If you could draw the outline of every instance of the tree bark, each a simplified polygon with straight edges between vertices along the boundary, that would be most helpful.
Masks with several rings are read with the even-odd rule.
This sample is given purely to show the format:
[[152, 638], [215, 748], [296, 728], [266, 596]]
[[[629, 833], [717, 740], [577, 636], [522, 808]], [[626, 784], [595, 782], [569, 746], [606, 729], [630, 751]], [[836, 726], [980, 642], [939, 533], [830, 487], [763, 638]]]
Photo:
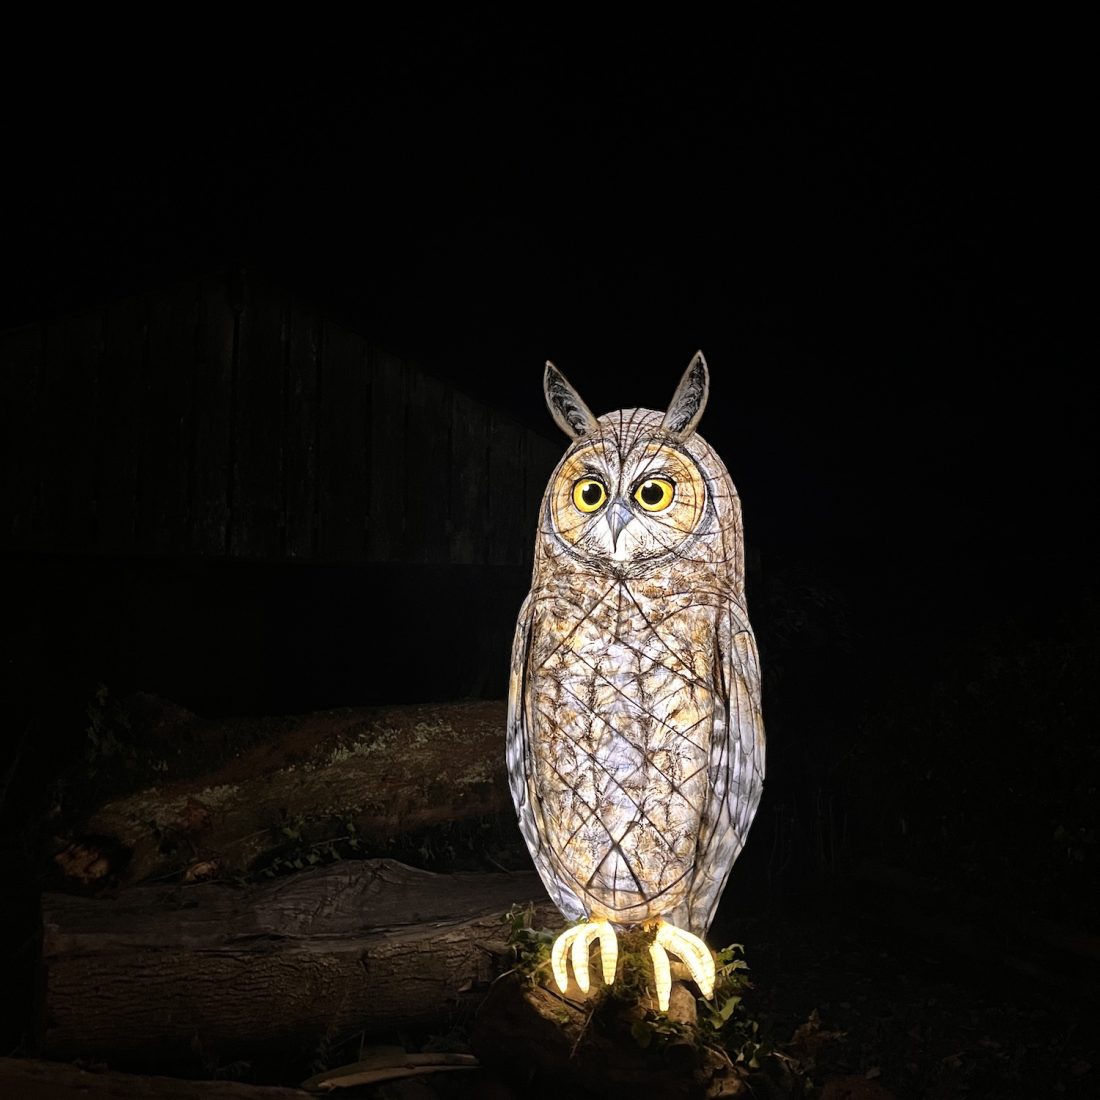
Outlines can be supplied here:
[[[332, 841], [346, 844], [352, 839], [368, 854], [383, 855], [392, 837], [497, 814], [511, 814], [504, 756], [505, 703], [486, 702], [345, 709], [293, 717], [207, 721], [154, 699], [157, 709], [137, 738], [142, 755], [158, 756], [170, 775], [183, 771], [181, 778], [116, 797], [93, 812], [69, 838], [71, 842], [55, 857], [56, 866], [70, 881], [96, 885], [181, 876], [185, 881], [234, 875], [293, 840], [300, 854]], [[195, 769], [194, 760], [216, 762]]]
[[[521, 1095], [536, 1100], [565, 1096], [598, 1100], [608, 1097], [657, 1096], [671, 1100], [703, 1100], [752, 1094], [745, 1081], [748, 1074], [714, 1052], [696, 1045], [689, 1033], [671, 1041], [642, 1046], [631, 1030], [645, 1015], [643, 1003], [601, 1001], [597, 991], [584, 998], [571, 984], [569, 996], [511, 974], [494, 984], [479, 1010], [471, 1036], [471, 1047], [484, 1067], [521, 1090]], [[691, 1026], [696, 1020], [696, 998], [679, 982], [674, 982], [667, 1020]]]
[[359, 1032], [387, 1033], [404, 1026], [426, 1024], [480, 998], [497, 971], [507, 932], [500, 917], [511, 905], [538, 901], [537, 922], [553, 926], [562, 923], [534, 873], [433, 875], [389, 860], [345, 861], [252, 888], [215, 884], [132, 887], [107, 900], [46, 893], [43, 899], [43, 997], [38, 1048], [49, 1057], [105, 1057], [153, 1066], [185, 1063], [199, 1051], [214, 1064], [270, 1055], [273, 1050], [316, 1050]]
[[0, 1095], [25, 1100], [312, 1100], [312, 1094], [293, 1088], [260, 1086], [236, 1082], [188, 1080], [161, 1076], [143, 1076], [114, 1072], [92, 1072], [74, 1065], [27, 1059], [0, 1058]]

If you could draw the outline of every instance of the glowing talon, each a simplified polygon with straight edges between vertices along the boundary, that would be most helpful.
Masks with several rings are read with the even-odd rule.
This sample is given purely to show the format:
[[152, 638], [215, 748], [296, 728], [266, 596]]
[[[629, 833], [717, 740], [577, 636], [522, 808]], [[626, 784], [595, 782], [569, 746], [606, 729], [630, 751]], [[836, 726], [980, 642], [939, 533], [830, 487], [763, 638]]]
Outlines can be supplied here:
[[599, 939], [602, 969], [605, 983], [610, 985], [614, 980], [618, 953], [617, 938], [612, 926], [606, 920], [597, 920], [568, 929], [555, 940], [551, 954], [551, 965], [555, 981], [563, 995], [568, 989], [568, 974], [566, 956], [568, 951], [572, 962], [576, 984], [583, 994], [590, 990], [589, 962], [589, 949], [593, 940]]
[[605, 985], [611, 985], [615, 980], [618, 956], [618, 948], [617, 937], [611, 925], [604, 921], [599, 922], [602, 927], [599, 933], [601, 964]]
[[565, 957], [565, 951], [571, 939], [571, 934], [574, 930], [570, 929], [561, 934], [555, 941], [552, 949], [551, 964], [554, 978], [560, 992], [565, 993], [568, 986], [568, 978]]
[[589, 969], [589, 949], [591, 941], [595, 934], [591, 925], [581, 926], [581, 934], [572, 939], [571, 958], [576, 983], [582, 993], [586, 993], [590, 990]]
[[659, 1011], [667, 1011], [669, 1007], [671, 987], [671, 974], [669, 958], [663, 946], [659, 942], [655, 942], [649, 946], [649, 952], [652, 960]]
[[[715, 978], [715, 969], [713, 956], [703, 941], [693, 934], [666, 923], [661, 923], [658, 928], [653, 946], [672, 953], [681, 958], [705, 998], [710, 998], [713, 993]], [[657, 958], [651, 947], [651, 954], [654, 958], [655, 976], [658, 986], [658, 999], [662, 1009], [667, 1009], [667, 998], [662, 1000], [660, 988], [661, 973], [658, 969]], [[668, 962], [666, 953], [663, 964], [667, 973]]]

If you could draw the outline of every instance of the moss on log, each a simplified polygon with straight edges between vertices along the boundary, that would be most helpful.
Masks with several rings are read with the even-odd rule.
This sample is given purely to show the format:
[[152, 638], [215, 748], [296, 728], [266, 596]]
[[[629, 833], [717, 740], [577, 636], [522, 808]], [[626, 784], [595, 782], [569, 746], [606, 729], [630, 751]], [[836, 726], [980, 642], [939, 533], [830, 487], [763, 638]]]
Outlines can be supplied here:
[[[293, 717], [207, 721], [163, 704], [138, 737], [143, 757], [163, 755], [170, 780], [109, 798], [72, 830], [54, 860], [58, 870], [71, 881], [95, 886], [178, 876], [187, 880], [234, 877], [292, 841], [301, 855], [351, 840], [367, 854], [384, 855], [395, 836], [512, 812], [504, 761], [505, 704], [501, 701], [333, 710]], [[181, 753], [178, 767], [171, 752]]]

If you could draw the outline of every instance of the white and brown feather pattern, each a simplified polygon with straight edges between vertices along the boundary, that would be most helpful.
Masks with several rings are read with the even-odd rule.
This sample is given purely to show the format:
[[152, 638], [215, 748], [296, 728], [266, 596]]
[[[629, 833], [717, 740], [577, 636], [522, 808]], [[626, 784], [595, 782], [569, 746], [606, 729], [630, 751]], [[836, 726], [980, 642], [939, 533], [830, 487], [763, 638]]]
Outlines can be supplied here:
[[[554, 473], [543, 501], [532, 589], [520, 613], [513, 652], [508, 733], [508, 769], [522, 830], [547, 889], [565, 916], [605, 918], [622, 927], [661, 919], [703, 935], [752, 820], [763, 785], [764, 747], [757, 652], [744, 608], [741, 522], [738, 498], [724, 466], [702, 438], [675, 439], [661, 427], [662, 414], [647, 410], [626, 410], [599, 418], [594, 429], [577, 438]], [[627, 506], [636, 487], [649, 476], [662, 476], [677, 487], [674, 505], [654, 516], [635, 506], [623, 533], [611, 531], [603, 515], [587, 516], [574, 504], [574, 487], [582, 477], [599, 479], [613, 504]]]

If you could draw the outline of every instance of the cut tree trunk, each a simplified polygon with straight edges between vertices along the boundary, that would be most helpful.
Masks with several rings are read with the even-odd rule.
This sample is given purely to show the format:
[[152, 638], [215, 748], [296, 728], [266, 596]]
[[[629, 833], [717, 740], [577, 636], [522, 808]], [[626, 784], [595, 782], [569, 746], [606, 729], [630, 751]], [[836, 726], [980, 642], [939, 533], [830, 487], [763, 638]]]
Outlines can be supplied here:
[[161, 1076], [143, 1076], [114, 1072], [92, 1072], [74, 1065], [27, 1059], [0, 1058], [0, 1096], [21, 1100], [313, 1100], [314, 1094], [292, 1088], [260, 1086], [236, 1082], [187, 1080]]
[[293, 717], [206, 721], [162, 701], [143, 696], [143, 722], [134, 721], [135, 742], [143, 756], [157, 757], [169, 776], [183, 771], [183, 777], [115, 798], [93, 812], [69, 837], [70, 842], [54, 859], [68, 880], [94, 886], [177, 876], [186, 881], [240, 874], [263, 857], [292, 844], [295, 858], [353, 840], [369, 855], [385, 855], [394, 837], [500, 814], [513, 826], [505, 765], [505, 703], [485, 702], [344, 709]]
[[250, 888], [216, 884], [130, 887], [111, 900], [46, 893], [43, 899], [43, 999], [38, 1047], [47, 1057], [100, 1057], [144, 1065], [177, 1065], [200, 1058], [213, 1065], [295, 1051], [314, 1052], [357, 1033], [391, 1034], [393, 1029], [436, 1022], [457, 1008], [477, 1002], [498, 970], [507, 932], [500, 918], [513, 905], [537, 901], [537, 922], [551, 927], [562, 923], [534, 873], [437, 875], [388, 860], [345, 861]]
[[719, 1097], [796, 1095], [778, 1063], [772, 1076], [755, 1075], [712, 1048], [698, 1045], [691, 1031], [697, 1008], [695, 997], [680, 981], [673, 984], [669, 1012], [662, 1017], [670, 1023], [684, 1025], [682, 1032], [655, 1036], [652, 1026], [646, 1024], [646, 1004], [600, 997], [595, 991], [585, 998], [571, 983], [569, 997], [513, 974], [495, 983], [480, 1008], [471, 1035], [471, 1046], [483, 1066], [514, 1086], [522, 1085], [521, 1095], [534, 1098], [565, 1096], [598, 1100], [608, 1097], [661, 1097], [670, 1100], [715, 1100]]

